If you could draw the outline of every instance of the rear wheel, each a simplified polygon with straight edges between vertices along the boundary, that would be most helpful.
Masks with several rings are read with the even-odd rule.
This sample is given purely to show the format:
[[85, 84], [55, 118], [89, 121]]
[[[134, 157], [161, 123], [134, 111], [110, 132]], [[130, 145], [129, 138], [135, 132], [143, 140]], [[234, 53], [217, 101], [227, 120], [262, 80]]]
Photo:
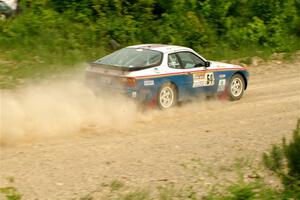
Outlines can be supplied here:
[[157, 103], [160, 109], [167, 109], [172, 107], [176, 105], [177, 103], [177, 93], [176, 89], [174, 85], [169, 83], [165, 83], [167, 84], [163, 84], [159, 91], [158, 96], [158, 101]]
[[243, 77], [239, 74], [235, 74], [231, 79], [227, 89], [227, 93], [229, 94], [229, 99], [233, 101], [238, 100], [243, 96], [245, 86], [245, 82]]

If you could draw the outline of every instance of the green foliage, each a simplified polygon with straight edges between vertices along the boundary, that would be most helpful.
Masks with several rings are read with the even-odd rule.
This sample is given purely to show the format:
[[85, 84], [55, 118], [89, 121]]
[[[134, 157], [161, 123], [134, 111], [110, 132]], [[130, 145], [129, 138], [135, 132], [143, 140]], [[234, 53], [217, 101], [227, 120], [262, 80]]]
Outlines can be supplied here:
[[254, 198], [255, 194], [255, 191], [254, 193], [253, 188], [247, 185], [246, 186], [240, 185], [236, 185], [238, 186], [232, 186], [230, 189], [231, 195], [232, 193], [232, 198], [230, 199], [239, 200], [245, 200], [249, 199], [249, 200]]
[[180, 188], [176, 188], [173, 184], [166, 184], [166, 185], [158, 187], [158, 197], [155, 199], [164, 200], [173, 200], [171, 199], [184, 200], [188, 199], [191, 200], [195, 200], [200, 199], [199, 196], [196, 191], [198, 190], [192, 186], [188, 186]]
[[149, 194], [147, 192], [143, 191], [136, 191], [134, 192], [130, 192], [127, 194], [117, 199], [120, 200], [146, 200], [150, 199], [149, 196]]
[[271, 150], [269, 154], [265, 153], [263, 155], [263, 160], [266, 167], [273, 171], [277, 173], [281, 173], [283, 168], [283, 154], [282, 150], [279, 146], [275, 145], [273, 145]]
[[29, 57], [40, 56], [45, 63], [72, 63], [87, 59], [99, 57], [98, 49], [112, 51], [111, 41], [114, 40], [122, 46], [138, 43], [169, 43], [183, 45], [194, 48], [205, 55], [210, 49], [227, 47], [237, 50], [242, 46], [265, 46], [274, 50], [292, 50], [290, 46], [300, 34], [299, 25], [299, 0], [275, 0], [269, 1], [251, 0], [233, 0], [229, 1], [215, 0], [175, 0], [171, 2], [162, 0], [116, 0], [112, 1], [98, 0], [63, 1], [59, 0], [23, 0], [20, 4], [22, 12], [16, 17], [0, 23], [0, 45], [3, 50], [14, 49], [21, 53], [29, 54]]
[[269, 187], [264, 183], [259, 180], [254, 182], [248, 183], [241, 182], [233, 184], [227, 188], [226, 192], [218, 193], [212, 193], [202, 199], [206, 200], [279, 200], [284, 199], [284, 197], [282, 193], [278, 190], [278, 191]]
[[164, 0], [49, 0], [23, 0], [19, 3], [20, 11], [17, 15], [6, 20], [0, 20], [0, 43], [1, 59], [14, 62], [14, 68], [0, 62], [0, 87], [9, 88], [21, 83], [23, 79], [41, 77], [64, 70], [63, 67], [58, 68], [53, 66], [71, 66], [76, 63], [93, 60], [119, 48], [133, 44], [142, 43], [161, 43], [181, 45], [190, 47], [211, 60], [239, 58], [243, 57], [260, 56], [258, 52], [269, 54], [275, 51], [286, 51], [291, 52], [300, 49], [300, 5], [299, 0], [272, 0], [268, 1], [254, 0], [177, 0], [170, 1]]
[[291, 141], [287, 144], [285, 137], [281, 146], [274, 145], [271, 151], [267, 155], [266, 153], [262, 156], [266, 167], [277, 174], [281, 178], [284, 185], [286, 189], [286, 193], [289, 197], [290, 194], [293, 197], [300, 197], [300, 161], [299, 157], [300, 153], [300, 120], [298, 120], [296, 128], [293, 133], [293, 137]]
[[124, 187], [124, 183], [118, 180], [115, 180], [111, 182], [110, 187], [112, 191], [118, 190], [123, 187]]
[[300, 153], [300, 120], [298, 120], [297, 126], [293, 133], [293, 137], [291, 142], [288, 144], [287, 144], [285, 139], [283, 143], [283, 148], [286, 159], [287, 159], [288, 175], [291, 176], [300, 183], [300, 161], [299, 157]]
[[18, 192], [16, 188], [12, 187], [3, 187], [5, 188], [0, 188], [0, 195], [3, 194], [6, 198], [8, 200], [20, 200], [22, 199], [22, 195]]

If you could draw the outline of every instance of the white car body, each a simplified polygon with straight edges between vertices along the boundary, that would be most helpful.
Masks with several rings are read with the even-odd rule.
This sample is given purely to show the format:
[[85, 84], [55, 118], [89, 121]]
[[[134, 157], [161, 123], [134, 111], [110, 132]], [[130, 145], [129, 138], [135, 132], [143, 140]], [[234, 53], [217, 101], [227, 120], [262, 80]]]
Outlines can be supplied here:
[[248, 77], [249, 73], [245, 68], [240, 66], [207, 60], [192, 49], [185, 47], [172, 45], [150, 44], [141, 44], [127, 47], [118, 51], [126, 50], [132, 52], [134, 48], [136, 52], [129, 60], [138, 59], [141, 51], [147, 52], [149, 51], [159, 52], [161, 56], [160, 61], [152, 66], [147, 55], [145, 63], [150, 63], [149, 66], [145, 64], [141, 67], [132, 65], [120, 66], [118, 61], [126, 60], [128, 56], [122, 57], [114, 56], [115, 64], [104, 64], [105, 57], [100, 59], [92, 63], [86, 70], [88, 79], [95, 79], [94, 82], [105, 87], [110, 88], [114, 87], [110, 79], [114, 79], [118, 77], [122, 79], [127, 79], [134, 83], [129, 86], [125, 86], [125, 90], [129, 96], [149, 101], [156, 101], [161, 90], [167, 84], [171, 84], [174, 89], [173, 93], [176, 92], [176, 101], [180, 101], [189, 96], [201, 93], [208, 94], [220, 94], [226, 92], [229, 84], [233, 77], [239, 76], [239, 86], [235, 86], [242, 88], [236, 100], [240, 98], [243, 92], [247, 87]]

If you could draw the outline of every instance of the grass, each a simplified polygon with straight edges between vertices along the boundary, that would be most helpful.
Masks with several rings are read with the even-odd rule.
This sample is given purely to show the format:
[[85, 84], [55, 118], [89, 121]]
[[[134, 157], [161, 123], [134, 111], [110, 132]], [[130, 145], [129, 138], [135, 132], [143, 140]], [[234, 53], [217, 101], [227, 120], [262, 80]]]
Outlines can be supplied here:
[[[183, 184], [166, 183], [154, 188], [136, 188], [127, 186], [122, 182], [118, 180], [114, 180], [108, 184], [102, 186], [108, 188], [105, 198], [97, 196], [100, 194], [102, 195], [103, 189], [99, 189], [80, 198], [77, 200], [95, 200], [99, 199], [114, 200], [274, 200], [291, 199], [295, 200], [295, 190], [286, 190], [279, 188], [273, 188], [264, 182], [264, 178], [259, 178], [247, 183], [244, 179], [240, 179], [226, 187], [218, 185], [214, 187], [205, 195], [199, 194], [200, 186], [194, 183], [187, 184], [181, 185]], [[8, 200], [23, 200], [22, 196], [15, 187], [5, 187], [0, 189], [0, 199], [2, 194]]]
[[54, 76], [58, 76], [65, 72], [72, 71], [80, 69], [80, 63], [85, 63], [89, 61], [100, 57], [106, 54], [106, 51], [100, 48], [99, 49], [95, 49], [84, 52], [69, 52], [69, 55], [62, 56], [57, 53], [51, 53], [46, 50], [40, 49], [41, 52], [31, 51], [27, 51], [24, 49], [13, 49], [15, 50], [8, 49], [0, 50], [0, 88], [11, 89], [23, 84], [29, 80], [40, 80]]
[[117, 198], [116, 200], [146, 200], [150, 199], [149, 195], [146, 191], [140, 190], [142, 191], [137, 191], [129, 192], [129, 193], [124, 195]]
[[227, 188], [226, 187], [226, 191], [222, 193], [212, 192], [203, 199], [208, 200], [281, 200], [281, 194], [278, 190], [271, 188], [261, 181], [259, 181], [261, 180], [250, 183], [240, 182], [233, 184]]
[[216, 60], [232, 60], [242, 58], [250, 58], [255, 56], [259, 57], [263, 59], [267, 59], [272, 55], [273, 51], [272, 49], [264, 47], [250, 46], [242, 47], [239, 49], [234, 50], [234, 49], [224, 46], [226, 47], [217, 47], [207, 50], [202, 54], [209, 59]]
[[0, 196], [1, 198], [1, 194], [5, 196], [3, 197], [6, 197], [7, 200], [20, 200], [22, 199], [22, 195], [19, 193], [15, 187], [2, 187], [4, 188], [0, 188]]
[[115, 191], [121, 189], [123, 186], [124, 188], [124, 183], [118, 180], [114, 180], [110, 183], [110, 187], [112, 191]]
[[[224, 184], [213, 184], [206, 196], [198, 192], [203, 189], [203, 182], [198, 178], [202, 175], [194, 171], [202, 172], [204, 170], [206, 173], [209, 167], [204, 165], [199, 158], [195, 158], [184, 163], [184, 170], [189, 171], [194, 176], [196, 181], [189, 183], [182, 184], [180, 183], [166, 182], [156, 187], [135, 187], [126, 185], [125, 183], [117, 179], [115, 179], [108, 183], [103, 183], [93, 191], [79, 198], [79, 200], [95, 200], [99, 199], [114, 200], [203, 200], [280, 200], [286, 196], [290, 197], [292, 194], [286, 194], [284, 190], [268, 186], [264, 181], [263, 177], [252, 179], [246, 181], [242, 173], [252, 166], [248, 158], [238, 158], [229, 166], [233, 171], [239, 175], [236, 182], [229, 182], [226, 187]], [[7, 195], [7, 200], [20, 200], [23, 198], [15, 188], [0, 188], [0, 196], [1, 198], [1, 193]], [[207, 174], [211, 177], [210, 173]]]
[[[63, 53], [59, 51], [51, 51], [47, 48], [27, 49], [24, 47], [19, 47], [16, 49], [12, 49], [1, 47], [0, 60], [0, 88], [5, 88], [7, 89], [14, 88], [25, 83], [29, 80], [39, 80], [51, 77], [52, 76], [57, 76], [64, 72], [78, 69], [79, 63], [82, 63], [99, 58], [109, 53], [108, 51], [101, 47], [82, 50], [69, 50]], [[266, 61], [271, 56], [273, 52], [270, 48], [264, 47], [241, 47], [237, 51], [225, 46], [223, 47], [211, 47], [213, 48], [203, 50], [202, 54], [207, 58], [211, 60], [223, 60], [227, 62], [237, 59], [239, 60], [238, 62], [250, 65], [253, 57], [258, 57]], [[282, 59], [286, 61], [293, 59], [293, 51], [284, 53]], [[292, 48], [292, 50], [296, 50], [296, 48]]]
[[[111, 200], [176, 200], [198, 200], [202, 199], [207, 200], [272, 200], [279, 200], [288, 195], [278, 190], [271, 188], [261, 181], [255, 181], [257, 182], [248, 183], [240, 182], [232, 184], [221, 193], [213, 190], [209, 192], [209, 194], [205, 196], [201, 196], [197, 194], [198, 189], [191, 185], [180, 188], [173, 185], [166, 185], [158, 187], [155, 191], [148, 192], [148, 190], [144, 189], [140, 189], [121, 191], [112, 191], [115, 195], [110, 194], [104, 199]], [[22, 195], [13, 187], [5, 187], [0, 189], [0, 198], [2, 193], [7, 200], [22, 200]], [[78, 200], [95, 200], [99, 198], [97, 198], [90, 194], [83, 196]]]

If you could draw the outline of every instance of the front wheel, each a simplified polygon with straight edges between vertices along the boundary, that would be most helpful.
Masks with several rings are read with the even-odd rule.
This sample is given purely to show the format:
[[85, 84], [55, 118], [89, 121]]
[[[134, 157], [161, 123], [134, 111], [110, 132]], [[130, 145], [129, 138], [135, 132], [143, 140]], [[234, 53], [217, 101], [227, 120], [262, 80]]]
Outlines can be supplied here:
[[171, 107], [176, 105], [177, 103], [177, 92], [175, 86], [169, 83], [165, 84], [163, 84], [159, 91], [158, 96], [158, 101], [157, 103], [160, 109], [166, 109], [171, 108]]
[[243, 95], [245, 86], [245, 82], [243, 77], [239, 74], [235, 74], [231, 79], [227, 89], [227, 91], [229, 95], [229, 99], [232, 101], [239, 100]]

